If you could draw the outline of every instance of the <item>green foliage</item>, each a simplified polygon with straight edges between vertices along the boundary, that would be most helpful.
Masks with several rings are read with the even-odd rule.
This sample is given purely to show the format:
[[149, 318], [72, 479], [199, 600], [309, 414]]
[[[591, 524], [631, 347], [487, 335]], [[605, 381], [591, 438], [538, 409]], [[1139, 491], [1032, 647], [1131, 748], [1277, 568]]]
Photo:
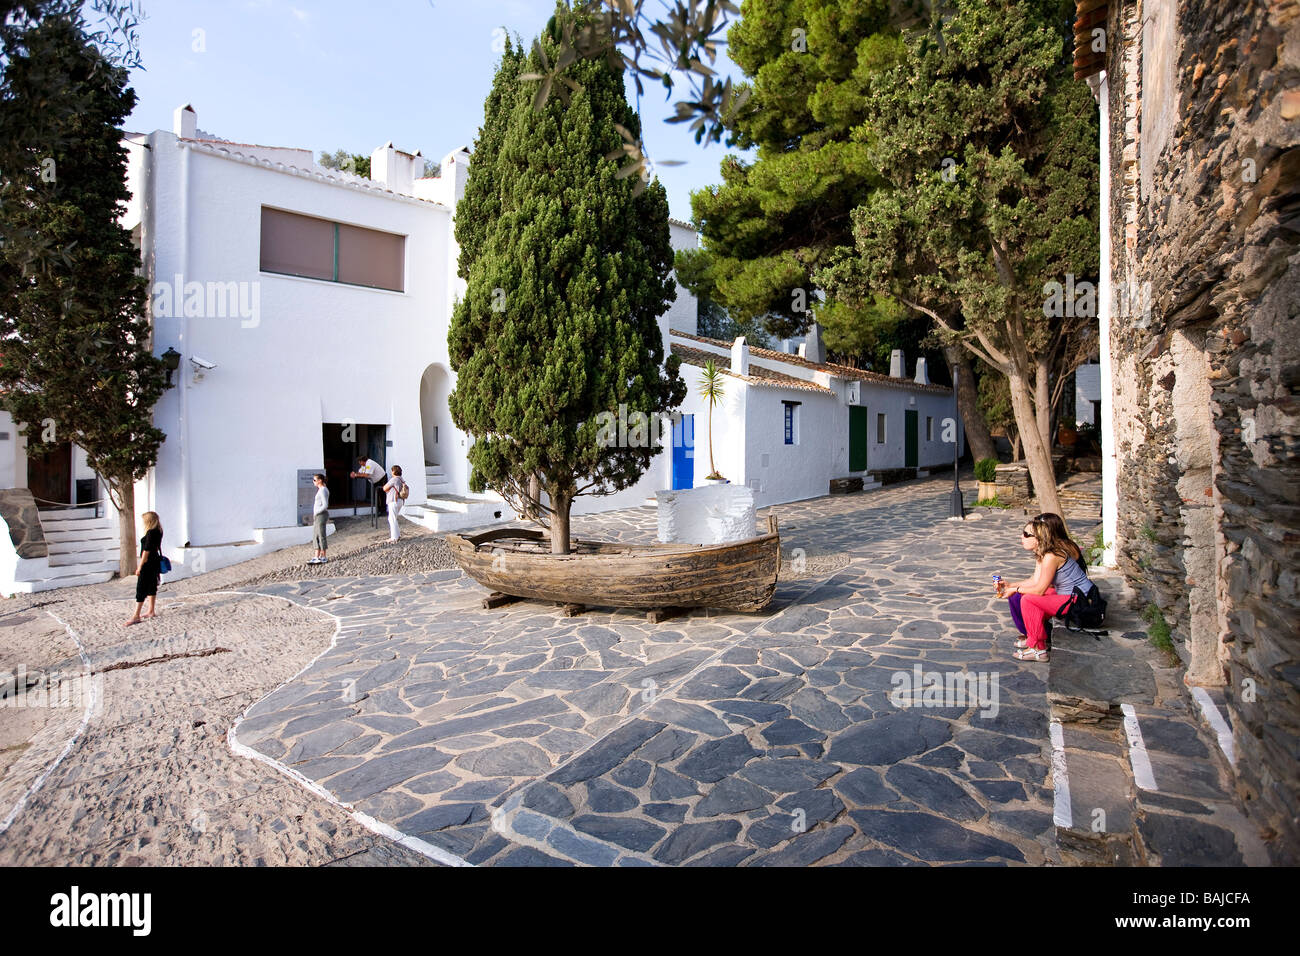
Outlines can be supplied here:
[[371, 157], [360, 154], [351, 154], [342, 149], [338, 149], [333, 154], [322, 152], [318, 161], [319, 165], [326, 168], [349, 172], [369, 179], [371, 172]]
[[1044, 315], [1045, 286], [1072, 274], [1082, 281], [1098, 270], [1098, 199], [1097, 110], [1086, 85], [1072, 79], [1069, 19], [1060, 0], [953, 0], [941, 43], [910, 40], [898, 62], [869, 75], [863, 120], [853, 129], [853, 140], [882, 181], [851, 212], [853, 248], [813, 275], [832, 298], [887, 294], [932, 316], [948, 341], [957, 341], [1010, 380], [1017, 393], [1016, 419], [1036, 486], [1046, 487], [1047, 505], [1056, 505], [1046, 436], [1037, 430], [1034, 402], [1050, 400], [1050, 383], [1064, 373], [1063, 357], [1078, 354], [1070, 345], [1096, 322], [1086, 313], [1051, 319]]
[[[829, 351], [873, 370], [888, 371], [892, 350], [901, 348], [909, 360], [926, 352], [925, 341], [929, 331], [927, 319], [917, 316], [891, 298], [873, 294], [860, 304], [847, 297], [814, 303], [813, 314], [823, 330], [823, 339]], [[945, 366], [931, 358], [931, 368], [938, 372]]]
[[1148, 542], [1153, 543], [1157, 542], [1157, 535], [1155, 530], [1149, 522], [1143, 524], [1140, 533]]
[[741, 321], [736, 319], [722, 306], [708, 299], [698, 300], [697, 335], [732, 342], [738, 337], [744, 336], [751, 347], [770, 348], [773, 344], [760, 319], [754, 318]]
[[999, 463], [998, 459], [992, 457], [981, 459], [974, 464], [974, 473], [977, 481], [989, 483], [996, 480], [996, 469]]
[[1092, 543], [1087, 550], [1087, 559], [1089, 564], [1095, 564], [1101, 561], [1105, 553], [1111, 546], [1104, 541], [1104, 530], [1098, 527]]
[[1142, 619], [1149, 623], [1148, 638], [1151, 644], [1159, 650], [1165, 653], [1171, 666], [1177, 666], [1180, 662], [1172, 641], [1171, 630], [1158, 606], [1150, 602], [1142, 612]]
[[[0, 331], [4, 341], [0, 380], [6, 407], [23, 427], [32, 451], [40, 453], [67, 439], [86, 450], [90, 467], [104, 477], [117, 497], [154, 464], [164, 434], [152, 425], [152, 408], [167, 387], [165, 365], [151, 354], [144, 279], [135, 273], [141, 261], [130, 234], [117, 223], [123, 205], [130, 197], [125, 181], [126, 155], [118, 131], [137, 99], [126, 86], [127, 70], [108, 63], [73, 17], [52, 16], [31, 27], [5, 65], [0, 110], [0, 142], [15, 161], [5, 167], [0, 197]], [[30, 240], [34, 236], [54, 255], [42, 256]]]
[[1003, 509], [1009, 508], [1011, 504], [1002, 502], [1000, 498], [996, 496], [990, 499], [981, 499], [976, 502], [976, 507], [993, 507]]
[[533, 93], [519, 75], [543, 68], [542, 55], [554, 60], [566, 18], [563, 9], [530, 55], [508, 43], [493, 84], [455, 228], [466, 292], [454, 308], [449, 335], [450, 360], [459, 377], [448, 402], [454, 422], [476, 438], [469, 451], [474, 489], [493, 487], [513, 503], [524, 502], [534, 477], [550, 499], [552, 535], [568, 550], [568, 512], [575, 494], [607, 494], [630, 486], [645, 472], [658, 446], [605, 447], [598, 417], [626, 405], [628, 413], [661, 414], [680, 404], [687, 391], [674, 356], [665, 357], [657, 320], [674, 298], [666, 195], [657, 181], [638, 196], [611, 156], [622, 139], [615, 125], [639, 131], [638, 119], [625, 100], [622, 75], [600, 59], [579, 60], [569, 68], [582, 89], [571, 93], [567, 107], [558, 96], [535, 110]]
[[[757, 160], [748, 164], [731, 155], [721, 163], [722, 184], [692, 194], [692, 209], [704, 237], [704, 249], [678, 252], [678, 274], [685, 288], [720, 301], [740, 317], [763, 317], [773, 335], [784, 338], [806, 330], [815, 299], [814, 271], [830, 262], [836, 248], [852, 244], [849, 213], [881, 180], [869, 157], [869, 145], [854, 138], [853, 131], [867, 115], [867, 97], [871, 76], [898, 60], [903, 44], [891, 30], [887, 3], [858, 0], [746, 0], [742, 16], [729, 32], [729, 54], [749, 78], [742, 88], [752, 94], [746, 108], [728, 120], [728, 130], [741, 148], [758, 147]], [[867, 334], [868, 343], [856, 342], [846, 323], [841, 322], [837, 349], [871, 358], [883, 328]], [[857, 310], [866, 318], [887, 316], [887, 304], [869, 301]]]

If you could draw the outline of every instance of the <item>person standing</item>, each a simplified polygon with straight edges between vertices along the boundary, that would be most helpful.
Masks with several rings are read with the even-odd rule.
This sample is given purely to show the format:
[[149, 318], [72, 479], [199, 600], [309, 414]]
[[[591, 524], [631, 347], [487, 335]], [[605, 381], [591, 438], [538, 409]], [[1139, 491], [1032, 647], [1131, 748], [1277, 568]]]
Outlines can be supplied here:
[[407, 485], [402, 477], [402, 468], [395, 464], [391, 469], [391, 477], [383, 488], [386, 494], [386, 502], [388, 510], [388, 519], [390, 530], [390, 542], [396, 542], [399, 538], [398, 518], [404, 500], [409, 493], [406, 489]]
[[313, 481], [317, 490], [313, 508], [313, 536], [317, 555], [306, 563], [311, 564], [322, 564], [327, 563], [327, 530], [329, 494], [325, 475], [318, 473], [313, 476]]
[[377, 514], [377, 500], [376, 489], [382, 484], [386, 477], [385, 470], [379, 463], [365, 456], [358, 456], [357, 461], [359, 467], [350, 473], [351, 478], [365, 477], [371, 482], [371, 505], [374, 510], [372, 514]]
[[[146, 531], [140, 542], [140, 554], [135, 574], [136, 580], [136, 606], [134, 614], [123, 626], [129, 626], [140, 623], [143, 618], [156, 618], [156, 598], [161, 572], [161, 544], [163, 533], [158, 514], [149, 510], [141, 518]], [[147, 598], [150, 610], [142, 616], [141, 610]]]

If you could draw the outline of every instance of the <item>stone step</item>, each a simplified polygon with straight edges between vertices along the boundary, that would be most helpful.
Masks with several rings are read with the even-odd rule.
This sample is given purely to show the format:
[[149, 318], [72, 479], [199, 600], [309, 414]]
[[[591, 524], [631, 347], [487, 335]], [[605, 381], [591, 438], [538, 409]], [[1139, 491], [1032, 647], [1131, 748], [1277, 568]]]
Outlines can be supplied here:
[[87, 541], [110, 541], [117, 545], [119, 538], [118, 529], [111, 527], [99, 527], [74, 530], [53, 530], [43, 529], [47, 543], [51, 544], [72, 543]]
[[39, 510], [39, 515], [42, 526], [47, 528], [50, 524], [82, 520], [108, 520], [102, 517], [97, 517], [95, 507], [82, 507], [78, 508]]
[[1113, 721], [1108, 724], [1063, 723], [1055, 718], [1050, 725], [1053, 753], [1054, 820], [1058, 845], [1064, 863], [1078, 865], [1133, 865], [1136, 860], [1133, 835], [1134, 815], [1134, 795], [1124, 747]]
[[78, 565], [101, 564], [109, 561], [115, 568], [118, 564], [120, 552], [117, 547], [111, 548], [85, 549], [66, 552], [50, 552], [48, 562], [51, 567], [61, 567]]
[[80, 573], [86, 573], [104, 571], [116, 571], [120, 566], [120, 558], [116, 553], [110, 554], [96, 553], [87, 555], [67, 556], [60, 556], [58, 560], [51, 558], [49, 564], [51, 572], [58, 570], [66, 569]]

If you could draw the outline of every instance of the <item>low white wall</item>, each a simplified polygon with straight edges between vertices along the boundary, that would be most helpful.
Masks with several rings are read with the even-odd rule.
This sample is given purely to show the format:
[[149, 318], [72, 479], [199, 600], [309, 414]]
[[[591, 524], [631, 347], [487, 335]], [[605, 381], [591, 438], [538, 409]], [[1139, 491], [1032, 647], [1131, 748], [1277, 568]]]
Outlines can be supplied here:
[[757, 524], [754, 492], [749, 487], [734, 485], [705, 485], [697, 488], [658, 492], [656, 496], [658, 511], [658, 540], [667, 543], [717, 544], [755, 537]]

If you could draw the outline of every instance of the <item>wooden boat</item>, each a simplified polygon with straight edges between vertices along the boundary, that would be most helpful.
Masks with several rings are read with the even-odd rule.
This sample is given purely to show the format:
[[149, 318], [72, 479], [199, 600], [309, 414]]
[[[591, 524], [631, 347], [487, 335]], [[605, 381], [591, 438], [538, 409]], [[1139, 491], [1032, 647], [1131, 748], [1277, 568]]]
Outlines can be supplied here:
[[515, 528], [496, 529], [473, 535], [447, 534], [447, 540], [453, 556], [465, 573], [487, 588], [511, 596], [586, 606], [651, 609], [705, 607], [739, 611], [756, 611], [767, 605], [775, 592], [780, 563], [780, 544], [775, 516], [768, 516], [768, 531], [753, 538], [716, 545], [672, 544], [636, 544], [573, 539], [569, 555], [552, 555], [548, 536], [538, 530]]

